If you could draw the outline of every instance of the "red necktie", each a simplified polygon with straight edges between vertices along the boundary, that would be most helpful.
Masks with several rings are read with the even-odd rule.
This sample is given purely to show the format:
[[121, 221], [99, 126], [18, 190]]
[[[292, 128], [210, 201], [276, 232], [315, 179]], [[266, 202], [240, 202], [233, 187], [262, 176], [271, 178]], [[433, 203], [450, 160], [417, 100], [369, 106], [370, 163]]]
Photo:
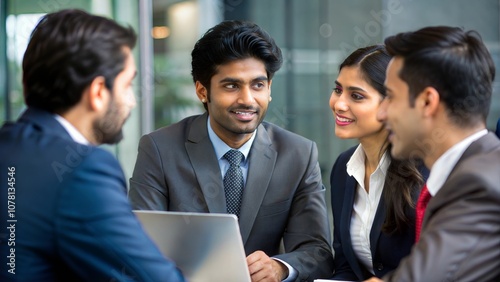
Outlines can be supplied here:
[[415, 242], [418, 242], [419, 239], [422, 226], [423, 218], [424, 218], [425, 210], [430, 199], [432, 197], [427, 188], [426, 184], [425, 184], [421, 191], [419, 198], [417, 202], [416, 211], [416, 215], [415, 238]]

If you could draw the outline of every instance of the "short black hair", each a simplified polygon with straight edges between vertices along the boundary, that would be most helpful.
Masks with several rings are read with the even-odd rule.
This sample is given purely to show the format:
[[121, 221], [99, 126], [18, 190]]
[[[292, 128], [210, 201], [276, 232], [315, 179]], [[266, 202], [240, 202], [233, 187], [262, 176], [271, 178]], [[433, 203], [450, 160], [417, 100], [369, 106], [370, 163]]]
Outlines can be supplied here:
[[440, 97], [447, 109], [450, 117], [457, 125], [468, 126], [474, 125], [480, 122], [485, 123], [490, 107], [492, 91], [492, 85], [495, 75], [495, 67], [491, 56], [477, 31], [466, 31], [462, 28], [443, 26], [424, 27], [414, 32], [400, 33], [385, 39], [386, 48], [391, 55], [403, 58], [403, 66], [399, 74], [400, 78], [408, 84], [409, 88], [411, 105], [413, 105], [416, 97], [424, 88], [429, 86], [435, 88], [439, 93]]
[[275, 72], [279, 70], [283, 62], [282, 53], [272, 37], [264, 30], [254, 23], [242, 21], [231, 20], [222, 22], [208, 30], [196, 43], [192, 52], [192, 76], [194, 82], [199, 81], [206, 88], [210, 91], [210, 80], [216, 73], [218, 66], [237, 60], [249, 58], [256, 58], [264, 63], [269, 81], [271, 80]]
[[116, 77], [124, 68], [126, 56], [124, 47], [134, 48], [137, 36], [131, 27], [126, 28], [121, 26], [114, 21], [103, 17], [92, 15], [80, 10], [68, 9], [48, 14], [43, 17], [32, 33], [23, 61], [23, 74], [24, 96], [27, 106], [39, 108], [54, 113], [63, 113], [79, 102], [84, 91], [97, 76], [104, 76], [106, 87], [111, 90]]

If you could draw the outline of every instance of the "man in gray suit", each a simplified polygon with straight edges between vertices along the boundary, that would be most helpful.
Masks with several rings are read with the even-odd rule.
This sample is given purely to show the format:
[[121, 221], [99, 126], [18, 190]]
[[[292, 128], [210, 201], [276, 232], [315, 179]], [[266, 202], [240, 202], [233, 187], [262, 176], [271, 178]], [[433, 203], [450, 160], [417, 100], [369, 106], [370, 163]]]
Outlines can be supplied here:
[[[135, 209], [143, 209], [237, 214], [252, 281], [311, 281], [317, 278], [326, 278], [332, 275], [333, 259], [330, 244], [330, 235], [325, 202], [325, 192], [317, 159], [317, 148], [315, 143], [272, 124], [263, 121], [271, 98], [272, 75], [283, 65], [281, 51], [270, 36], [256, 24], [234, 21], [226, 21], [210, 29], [196, 44], [192, 53], [192, 73], [197, 95], [207, 112], [201, 115], [189, 117], [177, 123], [141, 137], [137, 162], [130, 183], [129, 197]], [[232, 150], [243, 157], [234, 166], [226, 160], [225, 153]], [[242, 194], [232, 193], [238, 189], [242, 189]], [[284, 253], [279, 251], [283, 241]]]
[[[500, 140], [486, 130], [486, 119], [490, 106], [495, 69], [491, 56], [477, 33], [456, 28], [440, 26], [424, 28], [418, 31], [399, 34], [385, 39], [387, 50], [394, 56], [388, 68], [386, 81], [387, 95], [377, 115], [390, 131], [389, 139], [393, 146], [391, 152], [397, 158], [421, 157], [431, 170], [426, 187], [431, 197], [425, 210], [420, 238], [408, 257], [403, 260], [395, 271], [382, 278], [387, 281], [500, 281]], [[417, 213], [420, 206], [425, 207], [425, 201], [417, 205]]]

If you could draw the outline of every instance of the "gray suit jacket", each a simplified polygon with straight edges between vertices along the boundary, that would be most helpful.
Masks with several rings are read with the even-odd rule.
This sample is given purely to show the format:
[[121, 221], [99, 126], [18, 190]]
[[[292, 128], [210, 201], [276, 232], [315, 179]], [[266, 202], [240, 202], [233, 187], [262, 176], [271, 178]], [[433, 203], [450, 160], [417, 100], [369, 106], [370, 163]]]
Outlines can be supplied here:
[[424, 219], [422, 233], [420, 240], [413, 248], [410, 255], [402, 261], [396, 271], [384, 277], [384, 281], [427, 281], [500, 281], [500, 142], [493, 133], [489, 133], [470, 145], [454, 168], [443, 186], [435, 196], [429, 202]]
[[[287, 262], [298, 271], [300, 281], [311, 281], [316, 278], [328, 277], [332, 276], [333, 266], [329, 226], [325, 201], [325, 189], [322, 183], [320, 170], [317, 160], [317, 149], [315, 143], [269, 123], [263, 123], [258, 127], [257, 134], [249, 154], [249, 167], [246, 185], [244, 189], [241, 211], [239, 221], [241, 234], [247, 255], [258, 250]], [[207, 113], [202, 115], [190, 117], [168, 127], [163, 128], [142, 137], [139, 146], [138, 158], [130, 184], [129, 197], [134, 209], [144, 209], [220, 213], [226, 213], [226, 203], [221, 173], [215, 153], [207, 131]], [[280, 254], [280, 243], [283, 239], [285, 254]]]

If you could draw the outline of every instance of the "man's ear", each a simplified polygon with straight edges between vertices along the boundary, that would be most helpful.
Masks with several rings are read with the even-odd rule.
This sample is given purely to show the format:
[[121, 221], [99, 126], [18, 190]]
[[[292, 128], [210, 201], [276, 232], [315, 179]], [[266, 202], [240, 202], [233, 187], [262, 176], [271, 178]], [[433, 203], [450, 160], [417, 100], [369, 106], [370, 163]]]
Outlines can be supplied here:
[[271, 102], [272, 101], [271, 90], [272, 80], [269, 80], [269, 86], [268, 84], [269, 90], [269, 96], [268, 101]]
[[88, 88], [88, 93], [87, 93], [89, 101], [89, 106], [92, 111], [97, 111], [97, 112], [101, 111], [107, 107], [109, 103], [110, 97], [110, 92], [107, 88], [105, 84], [105, 77], [99, 76], [93, 80]]
[[432, 87], [426, 87], [419, 95], [417, 99], [417, 105], [419, 105], [422, 107], [424, 116], [427, 117], [434, 116], [437, 112], [439, 110], [440, 98], [439, 92], [434, 88]]
[[202, 103], [207, 103], [208, 99], [208, 92], [205, 86], [204, 86], [200, 83], [202, 82], [196, 81], [195, 85], [196, 93], [199, 99]]

